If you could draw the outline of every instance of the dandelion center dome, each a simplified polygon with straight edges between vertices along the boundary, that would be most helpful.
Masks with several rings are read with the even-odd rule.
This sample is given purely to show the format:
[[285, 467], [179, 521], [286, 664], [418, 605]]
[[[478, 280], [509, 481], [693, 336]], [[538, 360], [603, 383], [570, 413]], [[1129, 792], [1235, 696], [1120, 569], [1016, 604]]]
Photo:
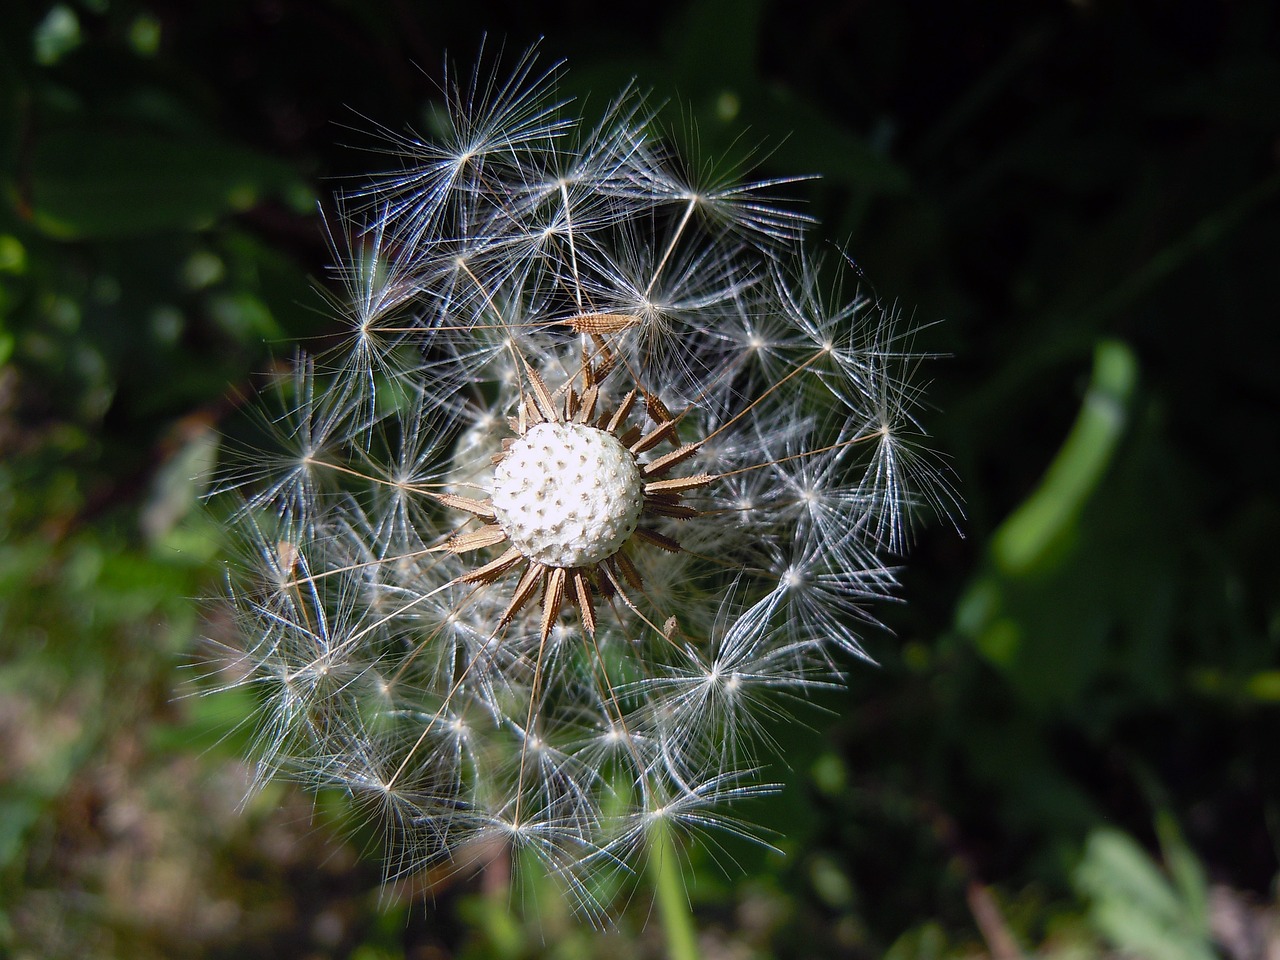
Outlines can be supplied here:
[[513, 442], [495, 471], [492, 494], [493, 511], [511, 543], [528, 559], [550, 566], [570, 568], [593, 565], [615, 554], [635, 530], [644, 505], [644, 485], [635, 457], [612, 433], [581, 424], [539, 423]]

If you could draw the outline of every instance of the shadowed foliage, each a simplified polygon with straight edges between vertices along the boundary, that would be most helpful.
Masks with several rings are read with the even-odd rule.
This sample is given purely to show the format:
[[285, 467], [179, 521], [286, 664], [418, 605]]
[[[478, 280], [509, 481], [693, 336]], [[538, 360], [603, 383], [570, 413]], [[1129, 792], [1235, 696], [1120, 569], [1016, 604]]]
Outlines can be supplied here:
[[720, 834], [678, 850], [701, 949], [707, 956], [994, 957], [1037, 956], [1260, 957], [1275, 949], [1280, 702], [1279, 397], [1269, 340], [1280, 237], [1280, 16], [1268, 2], [995, 4], [694, 2], [608, 10], [593, 5], [68, 0], [14, 5], [0, 34], [0, 951], [20, 957], [488, 957], [664, 955], [663, 932], [649, 917], [660, 871], [591, 894], [614, 902], [606, 931], [581, 925], [552, 878], [510, 892], [511, 859], [473, 848], [448, 869], [410, 871], [384, 886], [382, 857], [391, 828], [335, 790], [313, 796], [279, 783], [250, 795], [257, 700], [224, 656], [235, 629], [221, 606], [227, 525], [199, 502], [226, 450], [258, 447], [264, 424], [245, 405], [302, 350], [328, 356], [349, 334], [334, 305], [349, 295], [333, 272], [332, 195], [365, 189], [399, 138], [442, 134], [441, 67], [504, 51], [509, 61], [538, 41], [540, 63], [570, 62], [556, 89], [587, 117], [599, 116], [632, 80], [701, 184], [815, 174], [784, 189], [815, 222], [809, 245], [849, 251], [844, 293], [900, 305], [931, 384], [917, 417], [957, 478], [965, 516], [917, 528], [896, 606], [876, 610], [891, 631], [859, 633], [876, 666], [840, 654], [847, 685], [784, 706], [800, 723], [756, 717], [784, 759], [760, 774], [782, 788], [728, 809], [762, 829], [774, 849]]

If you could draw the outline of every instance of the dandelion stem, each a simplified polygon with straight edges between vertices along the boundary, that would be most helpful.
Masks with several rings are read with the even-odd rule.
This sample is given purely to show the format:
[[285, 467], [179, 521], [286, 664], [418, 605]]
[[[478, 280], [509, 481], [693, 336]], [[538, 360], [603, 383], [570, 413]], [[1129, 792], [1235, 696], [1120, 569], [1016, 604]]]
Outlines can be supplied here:
[[677, 852], [668, 826], [662, 819], [653, 821], [648, 837], [650, 870], [655, 889], [658, 911], [664, 930], [668, 956], [673, 960], [699, 960], [696, 932]]

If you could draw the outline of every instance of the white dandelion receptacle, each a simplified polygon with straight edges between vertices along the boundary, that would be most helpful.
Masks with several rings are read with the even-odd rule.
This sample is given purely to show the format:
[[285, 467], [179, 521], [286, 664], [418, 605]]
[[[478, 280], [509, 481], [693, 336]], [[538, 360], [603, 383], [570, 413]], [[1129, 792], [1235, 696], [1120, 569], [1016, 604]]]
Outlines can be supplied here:
[[615, 436], [596, 427], [574, 424], [539, 423], [513, 443], [495, 470], [491, 499], [497, 518], [511, 543], [526, 557], [554, 567], [589, 567], [614, 555], [636, 529], [644, 505], [642, 477], [634, 456]]

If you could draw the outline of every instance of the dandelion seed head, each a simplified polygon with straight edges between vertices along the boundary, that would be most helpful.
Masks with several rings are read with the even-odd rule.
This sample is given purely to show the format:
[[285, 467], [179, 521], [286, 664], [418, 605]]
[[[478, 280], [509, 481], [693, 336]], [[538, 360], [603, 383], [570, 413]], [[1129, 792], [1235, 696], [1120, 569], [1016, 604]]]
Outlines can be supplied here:
[[259, 440], [230, 456], [220, 483], [241, 560], [230, 567], [228, 595], [240, 622], [234, 671], [262, 702], [255, 733], [260, 773], [344, 790], [386, 825], [388, 876], [469, 863], [522, 850], [564, 881], [577, 906], [594, 915], [597, 874], [634, 869], [653, 826], [684, 834], [753, 832], [729, 807], [775, 787], [760, 781], [777, 728], [809, 693], [840, 683], [842, 661], [861, 656], [876, 604], [896, 596], [898, 556], [918, 509], [955, 510], [954, 488], [923, 434], [911, 332], [895, 311], [842, 287], [841, 266], [808, 252], [804, 217], [773, 195], [794, 181], [692, 174], [656, 133], [655, 107], [629, 87], [593, 126], [576, 120], [530, 53], [505, 78], [483, 60], [469, 78], [447, 80], [439, 138], [380, 131], [398, 167], [340, 201], [325, 225], [342, 293], [333, 299], [341, 342], [321, 356], [300, 355], [252, 407]]

